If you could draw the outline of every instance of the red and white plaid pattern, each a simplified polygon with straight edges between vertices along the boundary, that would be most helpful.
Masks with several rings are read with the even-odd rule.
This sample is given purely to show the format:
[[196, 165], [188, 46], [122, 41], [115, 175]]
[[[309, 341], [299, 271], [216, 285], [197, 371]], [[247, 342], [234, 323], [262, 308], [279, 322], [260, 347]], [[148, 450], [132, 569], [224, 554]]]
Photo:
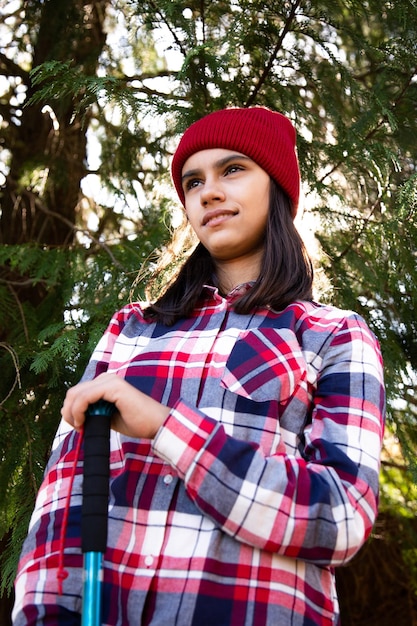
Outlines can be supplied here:
[[[312, 303], [296, 302], [280, 313], [265, 309], [246, 316], [234, 313], [230, 298], [222, 298], [214, 288], [205, 288], [206, 300], [192, 317], [168, 327], [144, 321], [139, 304], [129, 305], [115, 315], [92, 356], [84, 378], [89, 379], [104, 371], [115, 372], [172, 409], [154, 441], [130, 439], [112, 432], [108, 548], [105, 556], [103, 625], [224, 626], [330, 626], [339, 623], [333, 567], [344, 563], [356, 553], [370, 533], [377, 511], [379, 462], [385, 407], [382, 367], [378, 343], [362, 319], [355, 314]], [[15, 626], [79, 624], [82, 588], [80, 525], [82, 463], [77, 467], [65, 547], [65, 566], [69, 573], [59, 597], [56, 577], [61, 523], [78, 434], [60, 430], [38, 499], [19, 566], [16, 584]]]

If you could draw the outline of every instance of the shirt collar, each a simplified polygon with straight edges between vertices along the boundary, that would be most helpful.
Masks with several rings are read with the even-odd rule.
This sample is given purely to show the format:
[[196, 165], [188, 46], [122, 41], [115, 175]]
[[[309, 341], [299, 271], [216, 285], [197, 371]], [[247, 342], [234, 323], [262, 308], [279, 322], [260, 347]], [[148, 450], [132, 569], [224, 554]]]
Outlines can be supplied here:
[[233, 302], [246, 293], [252, 288], [256, 281], [247, 281], [236, 286], [228, 293], [224, 296], [221, 295], [217, 286], [213, 285], [205, 284], [203, 288], [211, 292], [215, 298], [225, 299], [229, 302]]

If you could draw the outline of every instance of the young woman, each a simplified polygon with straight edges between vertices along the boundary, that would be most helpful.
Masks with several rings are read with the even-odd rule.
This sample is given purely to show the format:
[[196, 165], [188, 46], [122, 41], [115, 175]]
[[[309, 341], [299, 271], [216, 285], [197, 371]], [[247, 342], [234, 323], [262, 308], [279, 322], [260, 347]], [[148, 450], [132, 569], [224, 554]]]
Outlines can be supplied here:
[[340, 622], [333, 567], [346, 563], [361, 547], [371, 531], [377, 512], [379, 460], [384, 420], [384, 394], [381, 358], [377, 341], [360, 316], [312, 301], [312, 266], [293, 223], [298, 204], [300, 180], [293, 126], [285, 116], [261, 107], [232, 108], [210, 114], [192, 125], [181, 139], [172, 164], [172, 179], [199, 243], [167, 290], [151, 305], [130, 304], [115, 314], [94, 353], [82, 382], [68, 391], [62, 410], [63, 419], [73, 427], [67, 436], [58, 437], [39, 495], [18, 570], [14, 626], [79, 624], [82, 588], [79, 518], [81, 501], [82, 463], [77, 466], [64, 553], [67, 576], [60, 595], [57, 581], [62, 518], [77, 441], [88, 405], [102, 398], [115, 403], [117, 410], [112, 423], [108, 548], [105, 555], [103, 621], [104, 625], [221, 626], [330, 626]]

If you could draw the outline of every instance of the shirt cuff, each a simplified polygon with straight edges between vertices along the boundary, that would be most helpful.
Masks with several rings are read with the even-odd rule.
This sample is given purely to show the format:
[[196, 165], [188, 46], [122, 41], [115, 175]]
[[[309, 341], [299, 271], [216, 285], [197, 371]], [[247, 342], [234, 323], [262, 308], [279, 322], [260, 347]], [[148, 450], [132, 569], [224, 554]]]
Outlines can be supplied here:
[[185, 480], [210, 440], [219, 426], [217, 421], [190, 407], [180, 399], [174, 406], [153, 441], [152, 447], [155, 454], [175, 468], [181, 478]]

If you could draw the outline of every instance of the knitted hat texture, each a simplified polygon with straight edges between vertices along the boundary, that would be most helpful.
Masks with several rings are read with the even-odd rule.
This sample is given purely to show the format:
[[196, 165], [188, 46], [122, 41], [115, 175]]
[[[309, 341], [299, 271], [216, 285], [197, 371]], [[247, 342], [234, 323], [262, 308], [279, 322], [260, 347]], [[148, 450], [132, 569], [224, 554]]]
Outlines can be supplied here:
[[202, 150], [216, 148], [235, 150], [249, 157], [270, 175], [288, 195], [292, 203], [292, 214], [294, 218], [297, 212], [300, 189], [300, 174], [296, 150], [296, 131], [289, 119], [282, 114], [263, 107], [252, 107], [248, 108], [228, 108], [211, 113], [192, 124], [183, 134], [173, 158], [171, 168], [172, 178], [180, 200], [184, 204], [184, 192], [182, 186], [182, 169], [188, 158], [195, 153]]

